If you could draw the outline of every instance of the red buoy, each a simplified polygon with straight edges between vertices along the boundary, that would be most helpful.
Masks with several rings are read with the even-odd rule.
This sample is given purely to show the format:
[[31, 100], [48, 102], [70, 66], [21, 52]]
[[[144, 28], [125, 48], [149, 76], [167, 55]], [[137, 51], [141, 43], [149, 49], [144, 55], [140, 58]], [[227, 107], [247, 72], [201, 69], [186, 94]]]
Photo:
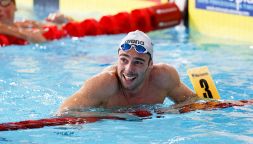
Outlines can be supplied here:
[[171, 27], [177, 25], [181, 22], [182, 18], [181, 12], [180, 11], [178, 7], [175, 3], [165, 3], [167, 4], [163, 4], [151, 7], [148, 9], [151, 11], [152, 17], [151, 19], [153, 27], [157, 30], [157, 29], [161, 29]]
[[132, 22], [135, 26], [135, 29], [142, 30], [140, 31], [147, 32], [152, 31], [154, 29], [151, 22], [151, 14], [149, 10], [149, 9], [144, 8], [146, 9], [136, 9], [132, 11], [131, 12]]
[[94, 19], [87, 19], [83, 21], [80, 23], [80, 25], [83, 30], [85, 36], [92, 36], [99, 35], [103, 34], [100, 27], [98, 22]]
[[99, 23], [101, 30], [101, 32], [102, 30], [104, 34], [117, 34], [119, 33], [118, 26], [117, 28], [115, 17], [109, 15], [101, 17], [100, 21], [99, 19]]

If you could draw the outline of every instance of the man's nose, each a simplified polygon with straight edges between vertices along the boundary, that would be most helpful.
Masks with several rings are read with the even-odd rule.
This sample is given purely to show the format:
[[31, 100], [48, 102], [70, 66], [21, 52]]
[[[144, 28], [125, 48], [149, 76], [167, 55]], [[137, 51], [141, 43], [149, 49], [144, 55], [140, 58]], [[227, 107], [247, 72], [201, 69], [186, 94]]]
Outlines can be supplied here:
[[134, 67], [132, 63], [128, 63], [125, 68], [125, 71], [129, 73], [129, 72], [133, 72], [134, 71]]

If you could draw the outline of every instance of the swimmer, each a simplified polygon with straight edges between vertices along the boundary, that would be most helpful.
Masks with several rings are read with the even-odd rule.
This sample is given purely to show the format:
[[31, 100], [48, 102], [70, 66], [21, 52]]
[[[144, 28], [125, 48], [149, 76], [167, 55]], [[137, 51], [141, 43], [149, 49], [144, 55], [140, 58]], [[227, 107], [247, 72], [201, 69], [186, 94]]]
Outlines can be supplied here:
[[167, 64], [153, 64], [153, 45], [150, 38], [144, 33], [141, 31], [137, 30], [127, 34], [122, 40], [119, 46], [118, 53], [118, 60], [116, 65], [108, 67], [100, 73], [88, 79], [80, 89], [80, 90], [75, 93], [64, 101], [60, 107], [58, 113], [60, 115], [72, 110], [81, 110], [85, 108], [96, 107], [108, 108], [121, 107], [125, 107], [143, 104], [162, 104], [167, 97], [176, 104], [180, 105], [196, 101], [198, 98], [194, 92], [190, 89], [180, 80], [179, 75], [175, 68]]
[[[31, 20], [27, 20], [18, 22], [15, 22], [14, 17], [15, 19], [15, 13], [17, 10], [16, 4], [15, 0], [0, 0], [0, 34], [3, 34], [7, 35], [12, 36], [26, 40], [31, 43], [39, 43], [44, 42], [47, 40], [46, 39], [43, 35], [44, 31], [43, 27], [47, 25], [51, 25], [48, 23], [43, 23]], [[58, 13], [59, 14], [50, 14], [47, 19], [50, 22], [54, 22], [54, 24], [58, 24], [58, 25], [66, 23], [74, 19], [70, 18]], [[51, 16], [55, 15], [54, 16], [54, 17]]]

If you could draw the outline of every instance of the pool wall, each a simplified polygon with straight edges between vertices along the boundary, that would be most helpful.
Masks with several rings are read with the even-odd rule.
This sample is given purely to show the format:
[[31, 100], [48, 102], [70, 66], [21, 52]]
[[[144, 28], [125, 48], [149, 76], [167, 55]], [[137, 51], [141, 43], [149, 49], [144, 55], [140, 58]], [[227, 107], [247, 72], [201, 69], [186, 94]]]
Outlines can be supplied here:
[[212, 1], [204, 0], [189, 0], [189, 13], [190, 29], [194, 35], [196, 31], [209, 36], [222, 38], [227, 39], [232, 39], [247, 42], [253, 42], [253, 1], [243, 0], [239, 3], [239, 1], [235, 0], [210, 0]]

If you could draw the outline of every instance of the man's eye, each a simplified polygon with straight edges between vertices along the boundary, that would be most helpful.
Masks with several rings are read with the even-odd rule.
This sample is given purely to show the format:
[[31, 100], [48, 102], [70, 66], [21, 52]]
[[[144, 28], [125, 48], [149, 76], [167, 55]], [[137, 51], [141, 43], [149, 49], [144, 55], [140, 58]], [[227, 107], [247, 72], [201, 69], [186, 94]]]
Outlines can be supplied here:
[[119, 59], [124, 63], [128, 62], [127, 61], [127, 59], [123, 58]]
[[136, 61], [135, 60], [135, 64], [138, 65], [142, 65], [143, 63], [144, 62]]

